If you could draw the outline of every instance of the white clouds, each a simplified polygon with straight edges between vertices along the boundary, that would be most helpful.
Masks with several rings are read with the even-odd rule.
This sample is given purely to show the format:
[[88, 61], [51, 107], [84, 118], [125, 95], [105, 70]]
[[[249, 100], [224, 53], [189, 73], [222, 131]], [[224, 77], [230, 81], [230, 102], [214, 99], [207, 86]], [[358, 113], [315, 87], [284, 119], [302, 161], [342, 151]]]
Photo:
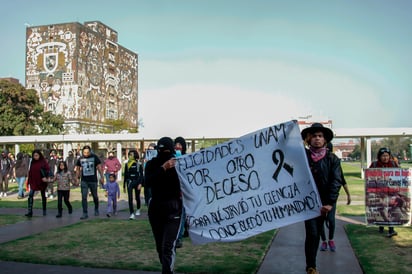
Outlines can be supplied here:
[[304, 106], [284, 95], [263, 93], [258, 91], [241, 89], [222, 85], [181, 85], [168, 88], [160, 89], [146, 90], [140, 93], [140, 117], [145, 125], [141, 130], [142, 135], [150, 137], [169, 136], [175, 137], [179, 135], [187, 137], [237, 137], [262, 128], [295, 118], [307, 113]]
[[379, 115], [379, 110], [386, 105], [380, 87], [369, 77], [355, 71], [336, 68], [334, 63], [324, 67], [312, 62], [292, 63], [281, 59], [251, 60], [246, 58], [205, 60], [187, 58], [182, 60], [142, 61], [140, 65], [139, 114], [145, 127], [140, 130], [146, 136], [157, 137], [162, 135], [194, 137], [237, 137], [261, 128], [309, 114], [327, 119], [332, 119], [335, 128], [348, 127], [381, 127], [390, 126], [392, 117], [388, 115]]

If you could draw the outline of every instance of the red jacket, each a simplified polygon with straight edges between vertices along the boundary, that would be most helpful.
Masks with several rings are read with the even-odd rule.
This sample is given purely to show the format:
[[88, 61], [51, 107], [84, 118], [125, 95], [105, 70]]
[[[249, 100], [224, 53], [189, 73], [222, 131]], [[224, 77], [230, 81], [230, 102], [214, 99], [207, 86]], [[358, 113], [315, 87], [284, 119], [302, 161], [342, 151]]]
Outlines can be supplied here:
[[50, 172], [50, 168], [46, 160], [42, 159], [43, 160], [32, 160], [30, 166], [28, 177], [28, 184], [30, 185], [30, 189], [38, 191], [39, 190], [45, 190], [48, 184], [47, 182], [43, 182], [42, 179], [44, 177], [48, 177], [48, 176]]
[[400, 166], [395, 162], [396, 161], [391, 160], [387, 163], [386, 164], [380, 161], [376, 161], [372, 162], [369, 168], [395, 168]]

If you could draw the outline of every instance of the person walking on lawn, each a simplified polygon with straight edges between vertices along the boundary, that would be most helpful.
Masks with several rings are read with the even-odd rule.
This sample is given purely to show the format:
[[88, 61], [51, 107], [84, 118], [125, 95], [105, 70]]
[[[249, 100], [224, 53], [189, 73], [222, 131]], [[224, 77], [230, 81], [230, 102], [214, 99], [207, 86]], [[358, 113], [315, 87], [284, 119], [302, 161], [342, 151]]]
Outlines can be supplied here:
[[40, 191], [41, 195], [43, 212], [44, 217], [47, 213], [46, 208], [47, 204], [46, 191], [49, 181], [49, 175], [50, 169], [47, 161], [41, 151], [36, 148], [32, 153], [32, 157], [28, 174], [28, 183], [30, 187], [28, 198], [28, 212], [24, 215], [31, 218], [33, 215], [34, 195], [36, 191]]
[[62, 202], [63, 200], [68, 209], [68, 214], [72, 214], [73, 209], [69, 199], [70, 199], [70, 184], [76, 185], [75, 180], [71, 173], [68, 169], [67, 163], [64, 161], [60, 161], [57, 165], [57, 171], [54, 179], [57, 183], [57, 203], [58, 213], [55, 218], [61, 218], [63, 209]]

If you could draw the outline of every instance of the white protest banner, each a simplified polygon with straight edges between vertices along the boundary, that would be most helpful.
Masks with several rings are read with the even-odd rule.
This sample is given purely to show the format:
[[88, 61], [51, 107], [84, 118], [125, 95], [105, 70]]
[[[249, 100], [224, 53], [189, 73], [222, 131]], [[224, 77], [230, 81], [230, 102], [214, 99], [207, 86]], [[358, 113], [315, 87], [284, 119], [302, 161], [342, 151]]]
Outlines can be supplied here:
[[183, 195], [183, 202], [189, 224], [190, 238], [194, 244], [222, 241], [226, 242], [237, 241], [277, 228], [316, 217], [320, 215], [321, 202], [308, 165], [301, 135], [296, 121], [290, 121], [257, 131], [236, 139], [177, 158], [176, 169], [180, 178]]

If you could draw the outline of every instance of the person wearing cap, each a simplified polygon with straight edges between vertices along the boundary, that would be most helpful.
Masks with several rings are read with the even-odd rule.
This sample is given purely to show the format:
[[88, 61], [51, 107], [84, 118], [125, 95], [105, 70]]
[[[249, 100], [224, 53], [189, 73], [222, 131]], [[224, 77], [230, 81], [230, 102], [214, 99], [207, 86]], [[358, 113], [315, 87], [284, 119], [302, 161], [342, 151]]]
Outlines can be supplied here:
[[[372, 162], [369, 167], [370, 168], [396, 168], [400, 166], [393, 159], [392, 161], [391, 152], [389, 148], [383, 147], [378, 150], [377, 156], [377, 160]], [[393, 226], [389, 226], [389, 230], [387, 236], [388, 237], [396, 236], [397, 232], [395, 231]], [[384, 228], [383, 226], [379, 226], [379, 233], [384, 233]]]
[[320, 235], [325, 218], [335, 205], [338, 198], [343, 176], [339, 158], [327, 149], [327, 145], [333, 138], [333, 131], [319, 123], [314, 123], [309, 127], [302, 130], [301, 135], [307, 146], [306, 151], [309, 166], [318, 190], [322, 206], [320, 212], [320, 216], [305, 221], [305, 246], [306, 270], [308, 274], [314, 274], [318, 273], [316, 266], [316, 260], [320, 239]]
[[155, 240], [156, 248], [162, 268], [162, 273], [174, 273], [174, 267], [176, 252], [176, 245], [181, 224], [182, 210], [182, 204], [180, 182], [175, 167], [176, 162], [175, 157], [174, 141], [168, 137], [162, 137], [157, 143], [158, 155], [147, 162], [145, 168], [145, 184], [151, 188], [152, 196], [149, 202], [148, 214], [149, 220]]

